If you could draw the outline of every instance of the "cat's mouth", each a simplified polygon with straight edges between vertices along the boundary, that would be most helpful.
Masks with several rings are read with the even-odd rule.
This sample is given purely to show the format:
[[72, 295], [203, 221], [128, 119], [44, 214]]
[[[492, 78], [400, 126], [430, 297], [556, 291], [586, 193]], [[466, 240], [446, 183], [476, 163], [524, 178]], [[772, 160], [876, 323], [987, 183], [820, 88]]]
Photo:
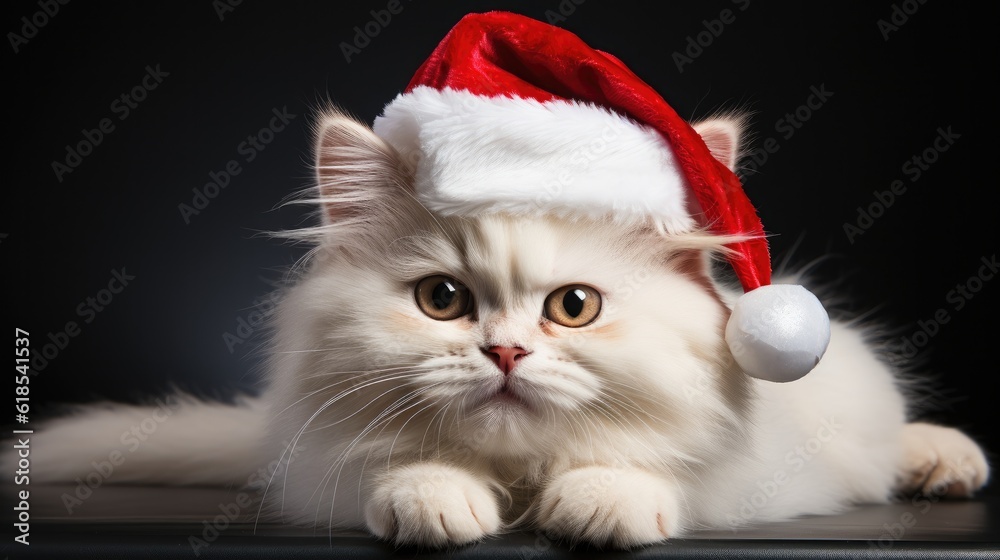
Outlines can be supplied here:
[[503, 406], [516, 406], [526, 408], [530, 408], [529, 403], [523, 398], [509, 381], [505, 380], [497, 389], [486, 397], [481, 404], [485, 405], [490, 404], [495, 404]]

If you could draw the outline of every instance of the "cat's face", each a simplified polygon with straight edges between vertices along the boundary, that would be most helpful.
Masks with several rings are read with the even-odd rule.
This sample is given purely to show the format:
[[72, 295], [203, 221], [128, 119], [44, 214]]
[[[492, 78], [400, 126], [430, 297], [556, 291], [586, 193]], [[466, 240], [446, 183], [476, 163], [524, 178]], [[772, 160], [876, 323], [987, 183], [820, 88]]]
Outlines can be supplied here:
[[[723, 321], [720, 307], [703, 286], [680, 270], [691, 256], [657, 251], [651, 235], [644, 244], [640, 232], [621, 233], [620, 227], [540, 219], [516, 220], [494, 217], [461, 223], [457, 238], [413, 240], [410, 255], [394, 255], [395, 262], [409, 260], [406, 277], [395, 277], [398, 289], [383, 295], [380, 319], [387, 335], [398, 339], [399, 355], [385, 357], [395, 363], [412, 361], [423, 372], [413, 380], [425, 388], [427, 397], [450, 404], [492, 426], [530, 428], [549, 415], [607, 406], [619, 398], [632, 403], [637, 396], [653, 392], [668, 400], [673, 386], [697, 383], [689, 376], [701, 370], [691, 348], [708, 348], [717, 342]], [[457, 299], [460, 310], [439, 320], [439, 307], [447, 303], [454, 308]], [[512, 358], [503, 349], [521, 349]]]
[[[399, 232], [383, 242], [375, 259], [337, 258], [316, 270], [308, 283], [317, 339], [309, 349], [319, 349], [316, 382], [329, 385], [322, 395], [334, 397], [347, 388], [338, 372], [346, 372], [349, 388], [365, 387], [335, 408], [353, 412], [374, 401], [363, 413], [365, 418], [397, 415], [424, 437], [438, 419], [457, 438], [490, 439], [489, 449], [501, 448], [510, 453], [533, 454], [572, 433], [581, 436], [599, 426], [635, 431], [652, 422], [680, 429], [720, 403], [721, 375], [723, 308], [700, 273], [693, 249], [670, 250], [657, 235], [586, 222], [490, 217], [476, 220], [447, 219], [442, 230], [428, 220], [419, 231]], [[498, 363], [496, 347], [523, 349], [511, 364]]]
[[649, 228], [600, 221], [494, 215], [471, 219], [433, 216], [410, 198], [397, 193], [392, 199], [366, 201], [367, 215], [338, 228], [337, 219], [356, 211], [335, 206], [327, 214], [330, 221], [313, 267], [297, 291], [295, 340], [286, 344], [301, 349], [303, 361], [292, 368], [308, 373], [297, 391], [364, 419], [360, 425], [391, 425], [388, 433], [425, 440], [447, 436], [488, 438], [509, 454], [532, 454], [572, 437], [579, 440], [612, 433], [666, 432], [725, 413], [743, 390], [741, 375], [731, 376], [722, 334], [727, 312], [706, 274], [704, 253], [719, 249], [719, 241], [697, 233], [668, 239]]

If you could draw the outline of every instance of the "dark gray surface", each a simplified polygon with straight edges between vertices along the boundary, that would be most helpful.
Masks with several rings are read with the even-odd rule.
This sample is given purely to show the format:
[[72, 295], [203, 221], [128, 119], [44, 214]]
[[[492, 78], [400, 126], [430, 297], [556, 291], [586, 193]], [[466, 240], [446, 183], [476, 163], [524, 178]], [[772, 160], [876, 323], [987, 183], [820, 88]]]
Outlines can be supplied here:
[[[63, 504], [63, 494], [74, 495], [75, 487], [33, 487], [31, 546], [7, 545], [4, 553], [13, 558], [363, 558], [399, 557], [510, 558], [530, 559], [582, 557], [634, 558], [863, 558], [1000, 558], [1000, 499], [992, 494], [971, 500], [940, 500], [921, 498], [890, 505], [862, 506], [836, 516], [813, 517], [734, 530], [700, 531], [664, 544], [633, 551], [605, 551], [584, 547], [571, 548], [550, 540], [541, 532], [517, 532], [490, 539], [475, 545], [439, 552], [395, 547], [358, 532], [331, 532], [265, 522], [255, 523], [256, 505], [235, 510], [233, 505], [243, 501], [237, 489], [101, 486], [69, 512]], [[216, 533], [206, 527], [214, 522], [222, 529]], [[5, 504], [12, 500], [8, 488], [5, 492]], [[218, 517], [227, 510], [232, 520]], [[255, 497], [256, 491], [246, 491], [245, 497]]]

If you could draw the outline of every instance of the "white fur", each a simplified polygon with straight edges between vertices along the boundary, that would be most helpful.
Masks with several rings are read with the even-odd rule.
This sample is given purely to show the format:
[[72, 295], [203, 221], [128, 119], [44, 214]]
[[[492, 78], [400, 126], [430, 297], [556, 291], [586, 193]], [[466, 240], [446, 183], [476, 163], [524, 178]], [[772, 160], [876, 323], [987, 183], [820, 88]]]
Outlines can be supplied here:
[[116, 483], [243, 485], [258, 467], [262, 456], [257, 442], [263, 437], [266, 417], [262, 401], [250, 400], [236, 406], [198, 401], [189, 397], [158, 399], [154, 405], [125, 405], [109, 403], [89, 406], [64, 417], [51, 420], [41, 425], [31, 437], [31, 478], [33, 482], [55, 481], [74, 484], [82, 483], [92, 487], [105, 482]]
[[[942, 493], [967, 494], [985, 483], [989, 471], [981, 450], [959, 431], [906, 422], [905, 399], [891, 370], [878, 360], [857, 329], [834, 322], [828, 353], [809, 377], [785, 385], [752, 380], [736, 364], [722, 336], [734, 294], [708, 278], [707, 257], [724, 252], [726, 240], [701, 232], [666, 235], [648, 224], [497, 213], [474, 218], [446, 217], [423, 208], [406, 185], [406, 165], [395, 165], [379, 139], [334, 113], [319, 130], [320, 202], [326, 224], [305, 234], [317, 247], [276, 313], [268, 389], [256, 405], [224, 411], [217, 406], [183, 406], [138, 448], [108, 482], [218, 483], [244, 476], [249, 469], [280, 458], [280, 474], [271, 478], [266, 494], [269, 511], [286, 521], [335, 528], [367, 528], [384, 539], [437, 546], [470, 542], [512, 527], [536, 527], [553, 536], [626, 547], [653, 542], [701, 528], [725, 528], [810, 514], [833, 513], [858, 502], [887, 502], [896, 489], [940, 487]], [[99, 408], [52, 424], [40, 433], [32, 481], [70, 481], [85, 474], [118, 443], [119, 435], [151, 411], [130, 406], [112, 413]], [[474, 314], [451, 321], [436, 321], [422, 314], [413, 297], [414, 283], [434, 274], [447, 274], [467, 286], [475, 300]], [[585, 283], [601, 292], [604, 306], [596, 322], [574, 330], [554, 324], [540, 316], [547, 293], [571, 283]], [[531, 353], [519, 361], [509, 383], [526, 405], [489, 399], [505, 377], [481, 349], [496, 345], [521, 347]]]
[[466, 215], [497, 211], [533, 216], [556, 213], [567, 216], [603, 217], [612, 214], [618, 219], [658, 219], [671, 234], [691, 230], [694, 224], [687, 206], [686, 182], [669, 145], [659, 132], [601, 108], [580, 102], [555, 100], [544, 103], [529, 99], [499, 96], [489, 97], [450, 89], [438, 90], [423, 85], [394, 99], [375, 122], [374, 131], [416, 165], [415, 191], [428, 208], [445, 215]]

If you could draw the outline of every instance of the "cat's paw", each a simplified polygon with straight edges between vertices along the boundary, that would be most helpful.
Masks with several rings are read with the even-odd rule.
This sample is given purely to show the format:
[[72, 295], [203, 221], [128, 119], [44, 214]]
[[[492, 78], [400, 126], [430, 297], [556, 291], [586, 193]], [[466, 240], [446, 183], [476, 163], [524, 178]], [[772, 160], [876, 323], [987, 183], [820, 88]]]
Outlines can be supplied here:
[[989, 467], [982, 451], [975, 442], [959, 430], [923, 423], [912, 423], [905, 426], [903, 432], [903, 463], [900, 475], [900, 491], [907, 493], [919, 492], [930, 495], [943, 495], [953, 497], [967, 497], [984, 485], [989, 476]]
[[675, 535], [679, 526], [680, 509], [675, 486], [669, 481], [641, 470], [592, 466], [569, 471], [555, 478], [543, 491], [538, 504], [537, 523], [547, 535], [575, 542], [584, 541], [599, 545], [608, 544], [618, 547], [627, 547], [658, 542]]
[[437, 463], [419, 463], [393, 469], [380, 478], [375, 486], [365, 509], [365, 518], [369, 530], [377, 536], [397, 543], [438, 547], [470, 543], [500, 531], [501, 523], [496, 496], [485, 482], [460, 469]]

